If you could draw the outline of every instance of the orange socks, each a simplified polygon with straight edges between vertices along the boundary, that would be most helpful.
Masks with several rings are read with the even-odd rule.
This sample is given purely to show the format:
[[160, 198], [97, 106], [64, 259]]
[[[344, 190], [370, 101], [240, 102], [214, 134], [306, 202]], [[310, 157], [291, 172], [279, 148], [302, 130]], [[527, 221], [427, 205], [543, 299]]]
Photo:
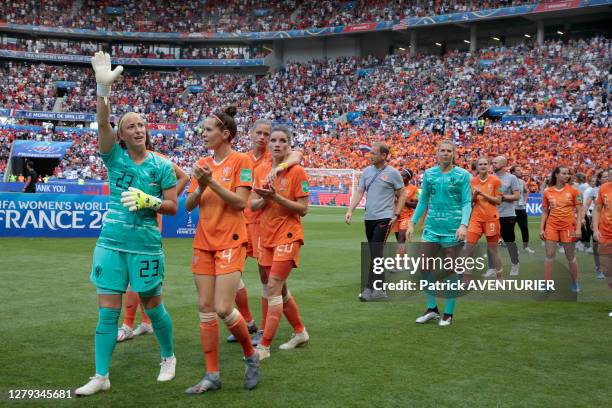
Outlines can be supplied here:
[[141, 303], [140, 302], [141, 312], [141, 323], [145, 323], [149, 325], [151, 325], [151, 321], [145, 312], [145, 308], [143, 304]]
[[[134, 327], [135, 317], [138, 306], [140, 303], [140, 298], [138, 293], [127, 289], [125, 299], [125, 309], [124, 324], [132, 328]], [[144, 315], [144, 307], [142, 312]]]
[[284, 299], [283, 308], [283, 312], [286, 318], [293, 328], [294, 333], [302, 333], [305, 329], [303, 325], [297, 304], [289, 292]]
[[238, 289], [236, 293], [235, 300], [236, 305], [240, 313], [243, 317], [246, 322], [249, 323], [254, 320], [253, 319], [249, 306], [248, 299], [248, 294], [245, 286], [241, 279]]
[[261, 301], [261, 308], [262, 318], [261, 323], [259, 327], [259, 330], [263, 331], [265, 328], [268, 310], [268, 298], [262, 296]]
[[219, 372], [218, 355], [218, 347], [219, 331], [217, 318], [217, 314], [213, 312], [214, 313], [200, 313], [200, 333], [202, 348], [205, 355], [206, 369], [206, 373], [215, 373]]
[[251, 339], [249, 334], [247, 325], [244, 318], [242, 316], [238, 311], [239, 310], [234, 309], [228, 316], [223, 319], [223, 321], [228, 328], [230, 332], [234, 335], [236, 339], [241, 345], [243, 349], [244, 355], [247, 358], [253, 355], [254, 349], [251, 343]]
[[283, 299], [281, 295], [269, 297], [268, 302], [268, 309], [266, 321], [263, 338], [260, 344], [263, 346], [269, 347], [275, 335], [279, 325], [281, 317], [283, 313]]

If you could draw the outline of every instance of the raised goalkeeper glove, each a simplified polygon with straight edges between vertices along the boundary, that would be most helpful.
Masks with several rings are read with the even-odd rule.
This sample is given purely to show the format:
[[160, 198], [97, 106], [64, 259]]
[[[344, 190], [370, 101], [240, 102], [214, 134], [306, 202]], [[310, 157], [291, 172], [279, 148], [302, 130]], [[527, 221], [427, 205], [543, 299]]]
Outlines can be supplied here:
[[97, 96], [105, 98], [109, 96], [111, 86], [123, 72], [123, 67], [120, 65], [113, 70], [111, 70], [111, 59], [109, 54], [100, 51], [95, 53], [94, 57], [91, 58], [91, 63], [94, 70], [97, 84]]
[[155, 211], [159, 210], [162, 204], [162, 200], [158, 198], [145, 193], [138, 189], [133, 187], [129, 187], [128, 191], [122, 192], [122, 196], [121, 201], [124, 207], [129, 208], [129, 212], [145, 209], [151, 209]]

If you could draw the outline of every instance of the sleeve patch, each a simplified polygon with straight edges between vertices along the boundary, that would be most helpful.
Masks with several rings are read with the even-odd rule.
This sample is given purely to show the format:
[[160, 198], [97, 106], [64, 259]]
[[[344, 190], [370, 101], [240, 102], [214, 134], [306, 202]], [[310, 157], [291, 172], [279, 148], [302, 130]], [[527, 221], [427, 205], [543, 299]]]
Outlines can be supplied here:
[[309, 186], [308, 181], [303, 181], [301, 182], [302, 192], [307, 193], [309, 192]]
[[240, 174], [240, 181], [243, 182], [247, 182], [252, 183], [253, 179], [252, 174], [252, 170], [247, 168], [248, 169], [241, 169]]

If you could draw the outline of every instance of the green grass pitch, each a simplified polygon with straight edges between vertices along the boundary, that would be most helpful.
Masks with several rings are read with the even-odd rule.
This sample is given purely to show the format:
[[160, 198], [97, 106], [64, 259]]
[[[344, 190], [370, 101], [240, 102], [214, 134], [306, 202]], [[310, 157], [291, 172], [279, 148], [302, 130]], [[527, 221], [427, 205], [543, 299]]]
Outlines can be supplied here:
[[[84, 399], [44, 401], [16, 401], [7, 399], [9, 389], [73, 389], [85, 383], [94, 372], [93, 338], [97, 317], [95, 288], [87, 281], [94, 239], [0, 239], [0, 267], [2, 282], [1, 323], [0, 406], [130, 406], [317, 407], [321, 406], [430, 407], [604, 407], [612, 402], [610, 339], [612, 335], [612, 319], [607, 316], [612, 298], [603, 281], [595, 280], [592, 257], [580, 253], [582, 294], [578, 302], [540, 302], [458, 301], [455, 324], [443, 329], [434, 324], [418, 325], [413, 321], [424, 309], [424, 296], [415, 296], [412, 302], [359, 303], [357, 297], [359, 286], [359, 242], [365, 238], [361, 213], [357, 213], [351, 226], [343, 224], [344, 210], [313, 208], [304, 220], [306, 243], [301, 255], [301, 268], [290, 275], [289, 284], [312, 340], [306, 348], [285, 352], [276, 348], [290, 336], [290, 326], [282, 321], [270, 358], [262, 363], [261, 384], [251, 393], [242, 389], [242, 366], [240, 346], [223, 342], [228, 330], [221, 328], [220, 361], [223, 385], [220, 391], [193, 397], [184, 396], [184, 390], [204, 376], [204, 360], [199, 338], [196, 291], [190, 274], [191, 240], [165, 240], [166, 264], [165, 302], [174, 322], [177, 377], [170, 383], [156, 384], [160, 352], [153, 336], [146, 336], [117, 345], [111, 365], [111, 391]], [[254, 315], [258, 321], [260, 284], [251, 259], [244, 274]], [[525, 273], [541, 277], [542, 255], [525, 264]], [[531, 219], [532, 247], [541, 249], [537, 231], [537, 219]]]

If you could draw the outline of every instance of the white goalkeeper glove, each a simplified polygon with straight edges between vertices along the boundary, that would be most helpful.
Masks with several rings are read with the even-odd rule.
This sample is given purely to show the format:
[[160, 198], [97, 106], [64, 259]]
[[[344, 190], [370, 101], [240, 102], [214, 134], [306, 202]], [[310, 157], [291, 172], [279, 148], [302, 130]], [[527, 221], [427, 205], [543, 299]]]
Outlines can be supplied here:
[[129, 187], [128, 191], [122, 192], [122, 196], [121, 201], [123, 206], [129, 209], [130, 212], [136, 211], [144, 209], [151, 209], [155, 211], [158, 211], [162, 204], [162, 200], [158, 198], [145, 193], [138, 189], [133, 187]]
[[111, 86], [123, 72], [123, 67], [120, 65], [113, 70], [111, 70], [111, 59], [109, 54], [98, 50], [91, 59], [91, 63], [94, 70], [97, 84], [97, 96], [105, 98], [109, 96]]

